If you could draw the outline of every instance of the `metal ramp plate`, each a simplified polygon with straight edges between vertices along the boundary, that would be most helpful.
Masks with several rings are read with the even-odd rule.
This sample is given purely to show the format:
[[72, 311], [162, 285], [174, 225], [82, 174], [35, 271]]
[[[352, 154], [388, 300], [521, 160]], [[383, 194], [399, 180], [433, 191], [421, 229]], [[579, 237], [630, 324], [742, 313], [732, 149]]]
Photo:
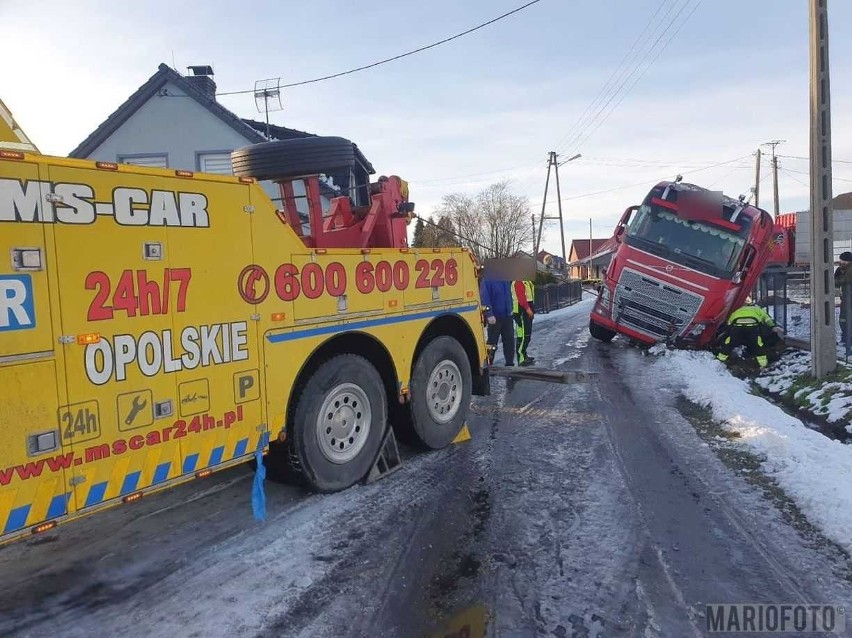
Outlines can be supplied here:
[[372, 466], [368, 475], [363, 482], [366, 484], [370, 484], [392, 473], [400, 468], [402, 463], [396, 439], [394, 433], [393, 426], [388, 428], [378, 455]]
[[515, 367], [493, 366], [489, 368], [492, 375], [517, 379], [538, 381], [563, 384], [586, 383], [590, 382], [596, 379], [599, 374], [595, 372], [575, 371], [563, 371], [537, 367]]

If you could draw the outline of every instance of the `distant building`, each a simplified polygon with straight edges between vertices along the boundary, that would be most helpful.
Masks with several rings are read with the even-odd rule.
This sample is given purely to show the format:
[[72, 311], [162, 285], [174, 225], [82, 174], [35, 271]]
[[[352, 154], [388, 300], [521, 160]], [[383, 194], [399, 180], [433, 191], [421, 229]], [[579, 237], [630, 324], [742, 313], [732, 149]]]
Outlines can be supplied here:
[[612, 254], [617, 246], [612, 238], [572, 240], [568, 265], [571, 278], [576, 279], [602, 279], [603, 275], [602, 270], [608, 266]]
[[[852, 250], [852, 193], [845, 193], [837, 196], [832, 200], [833, 212], [833, 249], [834, 261], [837, 262], [841, 252]], [[795, 263], [802, 265], [809, 265], [811, 261], [811, 220], [809, 211], [797, 211], [799, 212], [780, 214], [776, 220], [778, 225], [795, 231]]]
[[537, 257], [537, 261], [545, 266], [548, 271], [556, 273], [564, 273], [565, 267], [565, 262], [561, 256], [554, 255], [544, 250], [539, 250]]

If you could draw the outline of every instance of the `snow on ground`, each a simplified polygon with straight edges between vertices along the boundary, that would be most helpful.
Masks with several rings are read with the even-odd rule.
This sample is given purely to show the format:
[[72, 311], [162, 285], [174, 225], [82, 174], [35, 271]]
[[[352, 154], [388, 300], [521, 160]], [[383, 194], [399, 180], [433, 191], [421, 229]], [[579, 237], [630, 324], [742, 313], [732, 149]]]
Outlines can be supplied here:
[[589, 294], [584, 294], [582, 300], [572, 305], [545, 313], [536, 313], [534, 321], [534, 327], [546, 322], [557, 319], [563, 319], [578, 314], [589, 314], [595, 297]]
[[[789, 336], [808, 341], [810, 340], [810, 323], [811, 321], [810, 308], [800, 304], [791, 303], [787, 305], [787, 327], [786, 332]], [[837, 340], [839, 341], [841, 337], [839, 322], [839, 307], [835, 307], [835, 327]], [[777, 317], [777, 323], [781, 324], [781, 317]]]
[[726, 368], [708, 352], [667, 351], [653, 363], [653, 373], [667, 376], [675, 386], [680, 386], [686, 398], [710, 409], [714, 418], [730, 431], [739, 435], [731, 440], [731, 445], [742, 445], [763, 459], [762, 468], [794, 500], [801, 511], [831, 539], [848, 551], [852, 551], [852, 448], [808, 428], [799, 420], [789, 415], [778, 407], [751, 393], [747, 383], [730, 375]]
[[811, 369], [811, 353], [797, 351], [785, 354], [780, 361], [771, 365], [756, 378], [756, 383], [765, 390], [773, 394], [783, 395], [797, 405], [814, 414], [824, 417], [831, 423], [842, 423], [848, 432], [852, 433], [852, 366], [839, 362], [837, 370], [828, 381], [819, 381], [809, 377]]

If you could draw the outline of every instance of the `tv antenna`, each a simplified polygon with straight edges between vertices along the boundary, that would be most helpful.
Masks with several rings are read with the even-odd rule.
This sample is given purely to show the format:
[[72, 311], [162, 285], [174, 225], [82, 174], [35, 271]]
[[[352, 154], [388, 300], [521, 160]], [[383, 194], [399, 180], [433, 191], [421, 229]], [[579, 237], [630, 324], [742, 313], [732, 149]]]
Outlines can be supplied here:
[[265, 113], [266, 129], [266, 137], [270, 140], [270, 133], [269, 112], [283, 110], [281, 99], [280, 77], [271, 79], [259, 80], [255, 82], [254, 96], [257, 108], [259, 113]]

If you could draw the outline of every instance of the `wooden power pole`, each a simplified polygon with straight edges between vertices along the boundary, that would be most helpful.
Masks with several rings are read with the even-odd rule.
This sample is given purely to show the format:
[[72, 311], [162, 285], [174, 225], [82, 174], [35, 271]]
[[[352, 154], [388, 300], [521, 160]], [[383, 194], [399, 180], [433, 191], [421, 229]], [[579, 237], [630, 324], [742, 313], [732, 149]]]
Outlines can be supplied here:
[[774, 217], [776, 220], [780, 212], [779, 190], [778, 183], [778, 159], [776, 155], [776, 147], [786, 140], [773, 140], [763, 145], [771, 147], [771, 162], [773, 181], [773, 207]]
[[760, 173], [761, 173], [761, 158], [762, 156], [760, 148], [758, 148], [755, 155], [756, 156], [755, 173], [754, 192], [754, 204], [757, 208], [759, 205]]
[[810, 52], [810, 208], [812, 235], [811, 240], [811, 331], [812, 373], [815, 378], [822, 378], [836, 369], [837, 364], [834, 304], [835, 294], [833, 282], [833, 239], [832, 172], [829, 61], [829, 42], [827, 0], [809, 0]]
[[[548, 167], [543, 203], [535, 241], [535, 254], [537, 255], [539, 251], [542, 231], [545, 220], [558, 220], [560, 225], [560, 234], [563, 264], [567, 264], [561, 196], [558, 167], [562, 164], [578, 159], [581, 155], [577, 154], [562, 162], [558, 162], [558, 155], [554, 150], [548, 153]], [[558, 215], [555, 217], [545, 217], [545, 213], [551, 168], [555, 174], [557, 194]]]

